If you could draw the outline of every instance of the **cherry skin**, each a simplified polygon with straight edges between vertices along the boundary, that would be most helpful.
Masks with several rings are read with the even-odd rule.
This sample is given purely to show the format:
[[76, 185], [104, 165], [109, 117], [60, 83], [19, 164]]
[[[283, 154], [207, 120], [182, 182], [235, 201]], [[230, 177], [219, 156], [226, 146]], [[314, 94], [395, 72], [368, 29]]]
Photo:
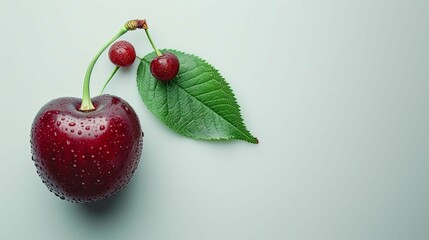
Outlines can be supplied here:
[[109, 58], [113, 64], [117, 65], [119, 67], [127, 67], [131, 65], [132, 65], [135, 60], [136, 57], [136, 53], [134, 48], [132, 44], [126, 41], [116, 41], [110, 48], [108, 54]]
[[155, 57], [152, 61], [150, 65], [150, 70], [152, 75], [157, 79], [163, 81], [168, 81], [174, 78], [177, 74], [179, 70], [179, 61], [176, 55], [172, 53], [165, 53], [160, 56]]
[[96, 110], [84, 112], [79, 110], [81, 99], [68, 97], [54, 99], [41, 108], [34, 120], [31, 133], [32, 156], [40, 176], [49, 189], [62, 199], [74, 202], [92, 202], [106, 198], [120, 191], [130, 180], [138, 165], [141, 156], [143, 143], [143, 135], [138, 117], [130, 105], [125, 101], [118, 97], [110, 95], [102, 95], [91, 99]]

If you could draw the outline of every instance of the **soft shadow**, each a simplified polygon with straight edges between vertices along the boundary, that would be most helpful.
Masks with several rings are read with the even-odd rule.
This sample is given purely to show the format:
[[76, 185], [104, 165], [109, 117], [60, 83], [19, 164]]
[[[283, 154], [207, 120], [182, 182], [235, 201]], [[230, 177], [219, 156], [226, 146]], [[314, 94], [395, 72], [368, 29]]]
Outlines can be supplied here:
[[116, 211], [114, 210], [121, 207], [128, 197], [127, 190], [127, 188], [122, 191], [109, 198], [92, 203], [88, 203], [80, 204], [80, 208], [84, 211], [90, 215], [92, 215], [102, 217], [109, 214], [110, 213]]
[[122, 190], [113, 196], [109, 197], [109, 198], [92, 203], [88, 203], [78, 204], [76, 207], [91, 218], [104, 218], [110, 215], [115, 215], [126, 207], [133, 196], [135, 196], [135, 191], [138, 191], [136, 186], [139, 180], [139, 171], [136, 171], [135, 174], [128, 185]]

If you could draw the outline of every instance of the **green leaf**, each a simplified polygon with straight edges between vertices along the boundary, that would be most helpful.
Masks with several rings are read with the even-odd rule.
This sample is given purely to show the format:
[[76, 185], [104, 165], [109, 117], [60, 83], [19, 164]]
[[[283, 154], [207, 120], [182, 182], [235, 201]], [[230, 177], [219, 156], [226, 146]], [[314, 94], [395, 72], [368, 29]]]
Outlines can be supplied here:
[[137, 73], [137, 84], [140, 95], [143, 101], [150, 111], [159, 119], [169, 127], [175, 131], [185, 136], [196, 139], [213, 140], [229, 140], [234, 139], [247, 141], [251, 143], [258, 143], [258, 140], [247, 130], [240, 113], [239, 106], [233, 93], [228, 84], [215, 68], [201, 58], [175, 50], [167, 49], [160, 52], [171, 52], [177, 55], [180, 62], [180, 67], [178, 75], [173, 79], [167, 82], [162, 82], [154, 78], [150, 72], [150, 63], [156, 55], [154, 52], [147, 55], [143, 58], [139, 65]]

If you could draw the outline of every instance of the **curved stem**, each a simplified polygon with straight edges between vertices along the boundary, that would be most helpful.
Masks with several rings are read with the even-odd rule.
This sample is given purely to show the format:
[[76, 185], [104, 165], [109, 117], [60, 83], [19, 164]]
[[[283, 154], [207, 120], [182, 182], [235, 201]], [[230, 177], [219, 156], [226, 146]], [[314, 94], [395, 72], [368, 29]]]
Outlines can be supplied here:
[[116, 66], [111, 75], [104, 85], [100, 93], [100, 95], [104, 93], [103, 92], [106, 87], [110, 81], [119, 69], [121, 67], [117, 66]]
[[154, 50], [158, 56], [161, 56], [162, 54], [156, 47], [153, 42], [148, 31], [148, 29], [144, 29], [146, 33], [148, 39]]
[[84, 111], [90, 111], [95, 109], [91, 101], [90, 94], [90, 79], [92, 71], [96, 62], [100, 56], [105, 50], [110, 45], [121, 36], [127, 32], [129, 30], [125, 27], [122, 27], [118, 33], [107, 43], [101, 48], [101, 49], [95, 56], [90, 63], [87, 69], [85, 76], [83, 88], [83, 93], [82, 102], [81, 106], [79, 110]]

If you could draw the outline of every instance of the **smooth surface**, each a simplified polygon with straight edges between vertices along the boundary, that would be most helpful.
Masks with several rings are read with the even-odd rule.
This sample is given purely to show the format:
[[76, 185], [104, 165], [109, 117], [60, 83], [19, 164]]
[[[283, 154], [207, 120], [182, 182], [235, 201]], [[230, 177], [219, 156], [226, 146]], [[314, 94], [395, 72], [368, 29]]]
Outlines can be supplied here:
[[[0, 69], [2, 74], [0, 158], [0, 239], [147, 239], [156, 240], [247, 239], [429, 239], [429, 94], [429, 2], [421, 0], [287, 1], [132, 1], [29, 1], [17, 0], [2, 2], [0, 21], [2, 31]], [[146, 135], [142, 161], [130, 185], [119, 195], [109, 200], [92, 205], [70, 204], [54, 196], [42, 183], [31, 160], [29, 137], [31, 123], [38, 110], [51, 99], [64, 96], [80, 97], [83, 79], [87, 65], [99, 48], [118, 31], [123, 22], [134, 18], [147, 18], [152, 37], [159, 48], [174, 48], [201, 56], [218, 68], [234, 89], [248, 127], [260, 140], [259, 146], [243, 142], [215, 143], [194, 141], [177, 135], [158, 122], [147, 110], [139, 98], [135, 82], [136, 63], [128, 70], [120, 70], [105, 91], [127, 100], [136, 110]], [[96, 96], [113, 67], [105, 53], [95, 68], [92, 80], [92, 94]], [[143, 56], [151, 50], [144, 31], [129, 33], [122, 38], [135, 44], [137, 56]]]

